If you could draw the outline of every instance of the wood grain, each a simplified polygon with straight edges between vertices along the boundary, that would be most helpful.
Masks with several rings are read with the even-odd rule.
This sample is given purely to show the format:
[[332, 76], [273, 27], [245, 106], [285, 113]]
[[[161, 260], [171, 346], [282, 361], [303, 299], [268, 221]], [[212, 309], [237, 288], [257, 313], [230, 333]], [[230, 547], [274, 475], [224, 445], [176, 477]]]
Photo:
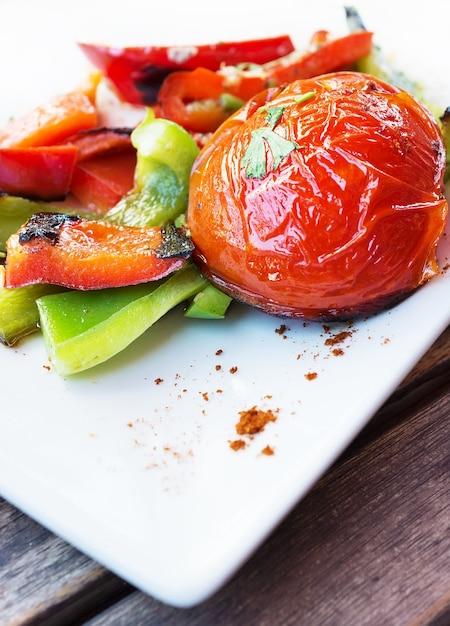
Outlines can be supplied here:
[[102, 567], [48, 531], [0, 498], [0, 625], [64, 624], [65, 613], [70, 617], [78, 612], [77, 603], [82, 604], [82, 612], [88, 611], [91, 605], [99, 608], [99, 592], [107, 598], [111, 595], [117, 597], [122, 591], [126, 592], [128, 586]]
[[182, 626], [225, 625], [246, 623], [251, 626], [320, 625], [444, 626], [450, 622], [450, 332], [448, 328], [357, 439], [233, 579], [213, 597], [198, 607], [182, 610], [166, 606], [139, 592], [22, 514], [4, 500], [0, 500], [0, 623], [5, 626], [42, 626], [87, 624], [97, 626], [114, 624]]

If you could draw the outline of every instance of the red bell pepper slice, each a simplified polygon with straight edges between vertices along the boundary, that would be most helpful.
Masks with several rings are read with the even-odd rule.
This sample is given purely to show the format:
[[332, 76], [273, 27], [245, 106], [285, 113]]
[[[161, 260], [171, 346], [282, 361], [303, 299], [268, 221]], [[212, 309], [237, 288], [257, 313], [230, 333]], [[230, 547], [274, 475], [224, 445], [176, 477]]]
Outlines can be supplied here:
[[71, 185], [71, 192], [86, 209], [102, 215], [118, 203], [121, 198], [133, 188], [136, 163], [136, 150], [132, 147], [119, 150], [110, 150], [86, 159], [77, 162], [74, 168]]
[[128, 192], [133, 188], [136, 162], [136, 151], [131, 142], [131, 128], [117, 128], [100, 127], [81, 131], [65, 140], [65, 145], [77, 146], [77, 159], [74, 169], [70, 189], [72, 193], [87, 210], [103, 215], [112, 207]]
[[270, 81], [267, 86], [280, 85], [300, 79], [304, 79], [347, 68], [357, 61], [371, 52], [373, 32], [365, 31], [358, 31], [336, 39], [324, 39], [324, 32], [320, 30], [320, 37], [313, 36], [319, 43], [314, 51], [303, 53], [296, 51], [292, 52], [278, 63], [267, 64], [265, 69], [267, 73], [266, 82]]
[[63, 200], [69, 192], [77, 154], [76, 146], [52, 146], [21, 148], [0, 148], [0, 191], [7, 194], [48, 201]]
[[77, 162], [83, 161], [106, 153], [112, 151], [118, 151], [132, 147], [131, 136], [132, 128], [120, 128], [97, 127], [85, 130], [82, 130], [64, 140], [64, 145], [74, 145], [78, 148]]
[[174, 46], [154, 46], [118, 48], [102, 45], [83, 43], [78, 44], [82, 51], [95, 67], [101, 70], [106, 77], [110, 79], [124, 100], [133, 104], [144, 104], [149, 105], [155, 102], [157, 92], [162, 81], [170, 72], [178, 70], [190, 70], [201, 67], [217, 71], [222, 64], [237, 65], [242, 63], [261, 64], [285, 55], [294, 50], [293, 42], [287, 34], [270, 38], [233, 42], [222, 42], [214, 44]]
[[215, 71], [200, 67], [188, 72], [173, 72], [165, 79], [160, 92], [160, 116], [175, 122], [191, 132], [207, 133], [214, 130], [230, 115], [220, 103], [220, 97], [225, 91], [224, 77]]
[[314, 49], [305, 52], [295, 51], [281, 58], [256, 68], [243, 69], [236, 67], [223, 67], [216, 71], [199, 69], [189, 72], [176, 72], [168, 76], [160, 89], [158, 99], [161, 115], [182, 125], [188, 130], [196, 132], [209, 132], [217, 128], [217, 120], [224, 119], [229, 115], [220, 104], [218, 100], [221, 95], [227, 93], [246, 101], [267, 88], [279, 86], [297, 79], [304, 79], [345, 68], [371, 52], [373, 34], [367, 31], [358, 31], [336, 39], [326, 39], [324, 33], [320, 30], [320, 37], [316, 36], [313, 40], [316, 44]]
[[7, 243], [7, 257], [5, 269], [5, 287], [16, 287], [39, 283], [57, 284], [66, 287], [82, 290], [98, 289], [123, 286], [158, 280], [181, 268], [192, 251], [192, 244], [182, 231], [157, 227], [142, 228], [122, 226], [99, 221], [85, 219], [78, 216], [54, 213], [37, 213], [16, 233], [10, 237]]

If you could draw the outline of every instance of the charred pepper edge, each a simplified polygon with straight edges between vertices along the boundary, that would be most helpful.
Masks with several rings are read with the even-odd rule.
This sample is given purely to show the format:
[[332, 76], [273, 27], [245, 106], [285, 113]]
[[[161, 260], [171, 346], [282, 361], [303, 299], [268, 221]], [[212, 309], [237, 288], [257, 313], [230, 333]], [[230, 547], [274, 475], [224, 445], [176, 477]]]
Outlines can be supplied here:
[[64, 224], [69, 222], [73, 223], [78, 223], [82, 220], [81, 216], [55, 212], [39, 212], [32, 215], [18, 232], [19, 243], [23, 244], [38, 238], [44, 239], [52, 245], [58, 243], [60, 231]]
[[161, 227], [162, 240], [158, 247], [155, 250], [155, 254], [157, 258], [172, 258], [176, 257], [189, 258], [194, 249], [194, 245], [185, 228], [183, 227], [177, 227], [173, 224], [169, 224]]

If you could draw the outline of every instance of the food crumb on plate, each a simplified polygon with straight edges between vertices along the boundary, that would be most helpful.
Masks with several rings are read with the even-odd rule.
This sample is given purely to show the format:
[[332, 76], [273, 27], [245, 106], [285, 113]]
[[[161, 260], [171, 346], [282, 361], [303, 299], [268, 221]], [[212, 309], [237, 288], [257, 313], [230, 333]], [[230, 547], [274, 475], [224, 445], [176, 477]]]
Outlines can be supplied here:
[[229, 441], [230, 448], [235, 451], [237, 451], [243, 449], [247, 446], [247, 443], [242, 439], [236, 439], [238, 440]]
[[269, 410], [261, 410], [255, 406], [250, 409], [240, 412], [240, 418], [236, 426], [236, 432], [240, 435], [252, 435], [261, 432], [269, 422], [276, 422], [277, 417], [273, 411]]
[[281, 324], [280, 326], [275, 329], [275, 333], [276, 333], [283, 337], [283, 339], [286, 339], [287, 337], [286, 332], [290, 330], [290, 328], [285, 324]]

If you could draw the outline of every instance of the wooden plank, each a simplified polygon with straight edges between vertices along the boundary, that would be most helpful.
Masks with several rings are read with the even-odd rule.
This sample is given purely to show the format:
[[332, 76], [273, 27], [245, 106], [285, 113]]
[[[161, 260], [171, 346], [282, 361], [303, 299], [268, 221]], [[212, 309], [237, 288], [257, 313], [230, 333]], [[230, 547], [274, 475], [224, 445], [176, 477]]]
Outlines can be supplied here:
[[395, 624], [412, 624], [412, 617], [426, 620], [418, 623], [430, 624], [441, 615], [449, 617], [450, 570], [449, 463], [447, 453], [450, 435], [450, 332], [449, 328], [393, 395], [364, 432], [232, 581], [214, 597], [199, 607], [183, 611], [167, 607], [139, 592], [133, 592], [131, 587], [0, 499], [0, 613], [2, 626], [70, 624], [83, 623], [91, 616], [91, 625], [125, 623], [133, 615], [133, 624], [225, 624], [247, 622], [251, 624], [365, 624], [376, 615], [377, 623], [395, 623], [377, 619], [389, 611], [400, 619]]
[[107, 598], [120, 598], [131, 588], [118, 578], [16, 509], [4, 500], [0, 499], [0, 622], [2, 626], [25, 625], [48, 626], [66, 624], [65, 616], [86, 613], [95, 606], [96, 610], [107, 605]]

